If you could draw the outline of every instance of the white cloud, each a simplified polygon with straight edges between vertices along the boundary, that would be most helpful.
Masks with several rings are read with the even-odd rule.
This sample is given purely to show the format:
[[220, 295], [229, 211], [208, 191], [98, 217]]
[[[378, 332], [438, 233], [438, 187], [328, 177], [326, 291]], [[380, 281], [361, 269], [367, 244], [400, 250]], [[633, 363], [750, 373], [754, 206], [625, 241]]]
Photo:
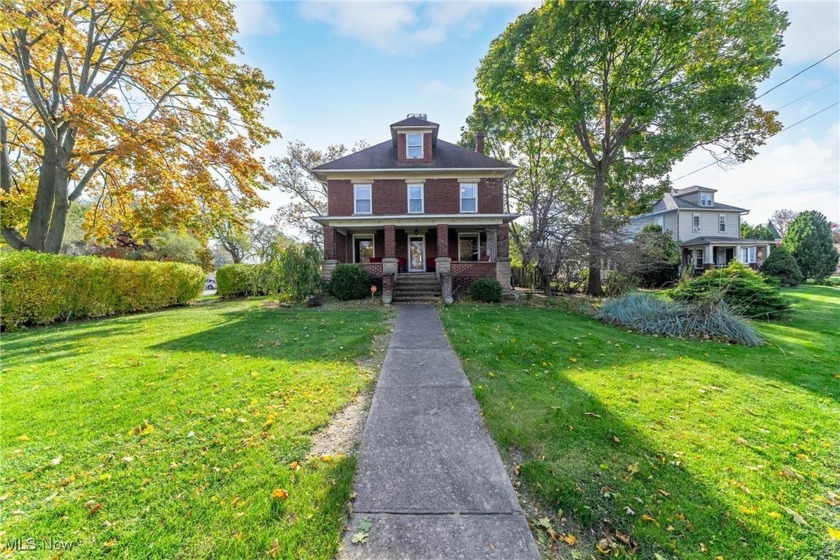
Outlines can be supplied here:
[[780, 2], [779, 7], [788, 12], [790, 24], [784, 35], [785, 46], [781, 52], [781, 58], [785, 64], [794, 64], [813, 61], [821, 58], [840, 47], [840, 4], [835, 1], [822, 2], [808, 1], [806, 2]]
[[236, 0], [234, 8], [234, 14], [240, 34], [244, 36], [273, 35], [279, 31], [280, 27], [279, 22], [271, 10], [266, 2], [251, 0]]
[[[817, 209], [834, 222], [840, 221], [840, 125], [834, 124], [822, 138], [807, 136], [793, 142], [783, 143], [776, 139], [771, 140], [756, 158], [728, 170], [723, 170], [714, 166], [674, 183], [681, 188], [696, 184], [718, 189], [717, 201], [748, 209], [750, 213], [744, 219], [751, 223], [765, 222], [776, 209], [787, 208], [799, 211]], [[671, 177], [677, 177], [700, 167], [710, 161], [707, 152], [697, 151], [675, 167]]]
[[486, 3], [472, 2], [460, 2], [454, 3], [436, 2], [425, 4], [386, 2], [306, 2], [300, 5], [300, 12], [303, 17], [329, 25], [339, 34], [352, 38], [366, 45], [391, 54], [409, 54], [427, 47], [444, 43], [453, 35], [468, 36], [482, 25], [482, 17], [492, 6]]

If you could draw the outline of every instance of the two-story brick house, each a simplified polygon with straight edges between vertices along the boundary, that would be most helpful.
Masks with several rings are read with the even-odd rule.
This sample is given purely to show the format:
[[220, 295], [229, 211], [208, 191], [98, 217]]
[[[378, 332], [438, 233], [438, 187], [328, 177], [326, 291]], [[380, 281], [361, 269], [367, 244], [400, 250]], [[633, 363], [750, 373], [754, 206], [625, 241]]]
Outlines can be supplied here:
[[693, 186], [668, 193], [657, 202], [650, 213], [632, 218], [630, 230], [633, 235], [648, 224], [659, 224], [680, 245], [682, 254], [682, 268], [697, 271], [725, 266], [735, 258], [754, 268], [758, 267], [769, 254], [773, 241], [740, 238], [741, 217], [750, 211], [715, 201], [715, 189], [699, 186]]
[[483, 140], [480, 135], [474, 151], [438, 139], [439, 125], [427, 120], [425, 115], [410, 115], [405, 119], [390, 125], [391, 139], [314, 168], [311, 172], [328, 187], [328, 214], [312, 218], [323, 226], [325, 260], [323, 264], [324, 278], [329, 279], [337, 263], [356, 263], [366, 268], [374, 278], [382, 280], [383, 299], [387, 304], [402, 280], [408, 282], [413, 274], [438, 283], [440, 296], [451, 302], [453, 292], [479, 277], [497, 278], [505, 289], [510, 285], [510, 269], [508, 227], [516, 215], [504, 212], [504, 182], [517, 168], [483, 154]]

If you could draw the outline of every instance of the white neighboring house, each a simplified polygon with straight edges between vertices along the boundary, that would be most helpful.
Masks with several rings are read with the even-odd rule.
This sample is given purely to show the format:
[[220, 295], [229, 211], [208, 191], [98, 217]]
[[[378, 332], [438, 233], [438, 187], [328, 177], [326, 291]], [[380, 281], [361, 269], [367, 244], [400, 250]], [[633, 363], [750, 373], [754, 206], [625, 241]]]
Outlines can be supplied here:
[[682, 255], [681, 269], [692, 269], [698, 272], [707, 269], [726, 266], [731, 260], [736, 259], [757, 269], [769, 253], [774, 241], [747, 239], [740, 238], [741, 216], [747, 214], [749, 210], [720, 203], [715, 200], [716, 189], [698, 186], [693, 186], [668, 193], [654, 205], [652, 212], [631, 219], [630, 231], [633, 236], [645, 226], [652, 223], [660, 225], [664, 231], [669, 232], [680, 247]]

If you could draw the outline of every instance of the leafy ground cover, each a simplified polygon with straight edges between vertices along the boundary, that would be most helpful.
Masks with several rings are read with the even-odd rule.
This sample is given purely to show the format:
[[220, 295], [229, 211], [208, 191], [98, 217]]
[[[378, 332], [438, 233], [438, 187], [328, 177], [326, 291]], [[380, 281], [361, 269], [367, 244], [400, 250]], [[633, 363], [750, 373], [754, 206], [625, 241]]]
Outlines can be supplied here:
[[550, 308], [460, 305], [446, 308], [442, 316], [452, 343], [462, 359], [489, 428], [529, 501], [537, 503], [540, 512], [530, 519], [547, 555], [589, 558], [589, 554], [623, 556], [636, 546], [636, 558], [827, 558], [839, 555], [840, 427], [840, 290], [828, 287], [805, 286], [784, 291], [794, 302], [794, 311], [785, 321], [754, 324], [768, 344], [755, 349], [726, 344], [651, 337], [606, 325], [590, 317], [558, 307]]
[[30, 330], [3, 336], [1, 443], [3, 542], [32, 538], [73, 543], [63, 558], [331, 558], [337, 549], [354, 466], [353, 458], [339, 455], [308, 459], [313, 432], [372, 382], [371, 370], [358, 364], [371, 352], [371, 338], [387, 329], [382, 310], [267, 309], [264, 299], [204, 304], [176, 310]]

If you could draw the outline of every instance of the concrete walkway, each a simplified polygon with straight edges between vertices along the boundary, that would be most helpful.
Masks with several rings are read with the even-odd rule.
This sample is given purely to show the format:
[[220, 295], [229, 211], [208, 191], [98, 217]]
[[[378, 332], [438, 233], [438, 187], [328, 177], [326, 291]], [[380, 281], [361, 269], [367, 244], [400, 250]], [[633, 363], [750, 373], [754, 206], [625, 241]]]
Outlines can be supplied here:
[[[355, 484], [356, 495], [350, 529], [346, 535], [341, 559], [474, 559], [496, 558], [510, 560], [539, 558], [538, 551], [495, 445], [483, 427], [470, 385], [447, 338], [435, 309], [428, 306], [402, 306], [379, 379], [363, 435]], [[351, 538], [364, 518], [372, 524], [366, 544], [351, 544]]]

